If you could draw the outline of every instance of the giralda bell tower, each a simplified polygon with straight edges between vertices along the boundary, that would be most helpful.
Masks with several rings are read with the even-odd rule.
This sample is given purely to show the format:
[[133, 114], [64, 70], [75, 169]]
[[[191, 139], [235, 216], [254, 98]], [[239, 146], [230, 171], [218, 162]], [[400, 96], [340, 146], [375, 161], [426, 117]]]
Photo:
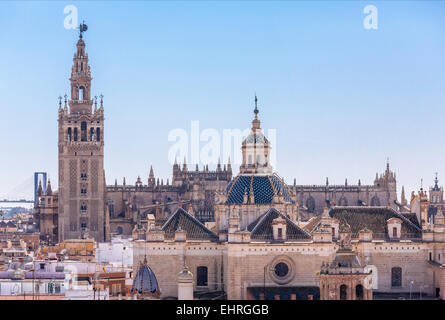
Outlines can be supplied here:
[[106, 216], [105, 195], [106, 190], [104, 168], [104, 120], [103, 95], [100, 96], [100, 107], [97, 106], [97, 97], [93, 100], [91, 96], [91, 76], [89, 63], [82, 35], [87, 29], [86, 24], [81, 24], [79, 39], [76, 46], [77, 50], [74, 55], [70, 81], [71, 87], [71, 98], [68, 102], [66, 94], [63, 108], [61, 98], [59, 97], [58, 131], [59, 177], [59, 188], [58, 237], [60, 242], [66, 239], [72, 239], [93, 238], [97, 241], [108, 240], [108, 220]]

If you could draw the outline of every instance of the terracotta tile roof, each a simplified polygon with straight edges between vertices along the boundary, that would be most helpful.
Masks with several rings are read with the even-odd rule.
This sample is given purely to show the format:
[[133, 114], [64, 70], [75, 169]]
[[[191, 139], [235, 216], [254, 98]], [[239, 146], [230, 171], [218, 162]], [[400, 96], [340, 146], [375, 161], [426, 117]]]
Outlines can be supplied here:
[[186, 232], [187, 239], [194, 240], [207, 240], [216, 241], [220, 238], [208, 229], [198, 220], [183, 209], [179, 207], [170, 217], [165, 223], [162, 227], [162, 229], [165, 233], [165, 238], [169, 239], [174, 238], [176, 231], [180, 228]]
[[311, 218], [307, 224], [302, 228], [309, 233], [312, 233], [316, 228], [320, 222], [321, 220], [321, 216], [318, 216]]

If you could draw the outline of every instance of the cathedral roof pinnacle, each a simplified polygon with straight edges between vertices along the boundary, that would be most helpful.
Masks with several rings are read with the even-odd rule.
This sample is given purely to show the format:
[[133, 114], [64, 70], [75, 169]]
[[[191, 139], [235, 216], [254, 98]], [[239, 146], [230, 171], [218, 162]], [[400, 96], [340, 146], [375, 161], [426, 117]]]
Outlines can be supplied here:
[[38, 196], [42, 195], [43, 191], [41, 180], [39, 180], [39, 186], [38, 184], [37, 194]]
[[439, 173], [435, 172], [435, 181], [434, 179], [435, 184], [433, 190], [434, 191], [439, 191], [440, 189], [438, 185], [438, 174]]
[[46, 190], [46, 195], [50, 196], [52, 195], [52, 191], [51, 184], [50, 180], [48, 178], [48, 182]]

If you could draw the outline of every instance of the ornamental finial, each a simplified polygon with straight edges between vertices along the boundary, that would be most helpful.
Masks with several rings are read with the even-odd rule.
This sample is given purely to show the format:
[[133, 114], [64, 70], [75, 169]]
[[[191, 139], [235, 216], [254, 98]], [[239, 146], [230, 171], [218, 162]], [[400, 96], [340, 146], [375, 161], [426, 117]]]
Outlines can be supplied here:
[[257, 101], [258, 101], [256, 93], [255, 94], [255, 110], [254, 108], [255, 119], [258, 119], [258, 115], [259, 111], [257, 107]]

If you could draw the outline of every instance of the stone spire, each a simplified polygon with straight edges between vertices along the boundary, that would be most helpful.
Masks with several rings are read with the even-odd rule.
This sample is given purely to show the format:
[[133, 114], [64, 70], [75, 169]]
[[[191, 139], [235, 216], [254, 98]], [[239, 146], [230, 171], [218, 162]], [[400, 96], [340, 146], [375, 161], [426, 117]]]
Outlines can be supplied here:
[[46, 191], [46, 195], [49, 196], [53, 195], [52, 194], [52, 192], [51, 183], [49, 179], [48, 180]]
[[406, 201], [404, 186], [402, 186], [401, 195], [401, 204], [403, 205], [407, 205], [407, 199]]
[[154, 174], [152, 166], [150, 166], [149, 179], [154, 179], [154, 177], [155, 179]]
[[184, 155], [183, 169], [182, 169], [184, 172], [187, 171], [186, 157]]
[[43, 190], [41, 180], [39, 180], [39, 182], [37, 192], [37, 196], [41, 196], [43, 194]]

